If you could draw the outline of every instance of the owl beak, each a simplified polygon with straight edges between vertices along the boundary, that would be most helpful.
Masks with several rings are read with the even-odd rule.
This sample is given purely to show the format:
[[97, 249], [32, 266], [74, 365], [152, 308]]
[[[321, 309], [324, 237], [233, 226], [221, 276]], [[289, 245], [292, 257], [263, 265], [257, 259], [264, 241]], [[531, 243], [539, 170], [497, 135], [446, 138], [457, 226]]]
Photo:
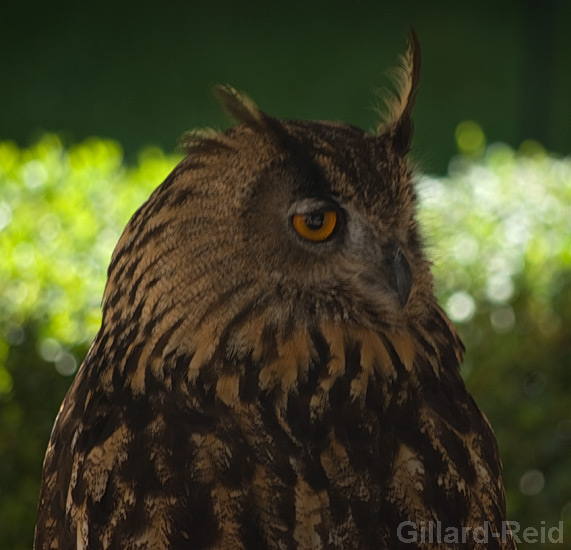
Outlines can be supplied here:
[[411, 292], [413, 279], [409, 264], [402, 252], [401, 248], [397, 248], [392, 260], [391, 271], [391, 282], [397, 293], [401, 307], [402, 309], [407, 303]]

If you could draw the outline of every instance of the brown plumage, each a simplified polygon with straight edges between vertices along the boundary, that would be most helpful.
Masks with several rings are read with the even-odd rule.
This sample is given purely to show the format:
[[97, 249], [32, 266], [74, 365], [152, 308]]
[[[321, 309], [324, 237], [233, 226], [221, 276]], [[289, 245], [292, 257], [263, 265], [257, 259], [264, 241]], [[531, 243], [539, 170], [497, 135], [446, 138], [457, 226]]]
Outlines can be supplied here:
[[[412, 136], [411, 112], [419, 78], [419, 48], [414, 35], [401, 72], [400, 92], [388, 102], [390, 109], [376, 136], [341, 122], [276, 121], [228, 86], [216, 92], [239, 125], [222, 134], [194, 133], [186, 137], [187, 156], [130, 220], [112, 256], [104, 298], [102, 326], [59, 412], [45, 460], [35, 544], [36, 549], [345, 549], [441, 548], [443, 544], [420, 539], [420, 526], [441, 522], [441, 529], [489, 527], [490, 533], [501, 533], [505, 510], [500, 461], [491, 428], [465, 389], [458, 370], [464, 349], [457, 333], [434, 299], [432, 278], [415, 217], [415, 191], [407, 156]], [[510, 536], [481, 542], [469, 536], [466, 542], [447, 543], [446, 548], [515, 548]], [[403, 541], [402, 521], [418, 524], [418, 541]]]

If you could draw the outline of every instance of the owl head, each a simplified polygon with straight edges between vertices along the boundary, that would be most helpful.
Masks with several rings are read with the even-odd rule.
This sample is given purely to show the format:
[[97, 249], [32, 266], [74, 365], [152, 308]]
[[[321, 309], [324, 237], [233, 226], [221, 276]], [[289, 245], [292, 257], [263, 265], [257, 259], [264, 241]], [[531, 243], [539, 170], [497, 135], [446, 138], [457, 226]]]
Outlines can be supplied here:
[[204, 332], [203, 337], [218, 342], [224, 333], [254, 318], [262, 321], [261, 327], [280, 327], [284, 331], [325, 320], [367, 327], [404, 327], [415, 317], [422, 316], [432, 295], [432, 280], [415, 217], [415, 192], [412, 167], [407, 159], [412, 137], [411, 114], [419, 81], [420, 56], [417, 38], [412, 33], [409, 48], [396, 72], [398, 92], [388, 96], [386, 116], [374, 134], [342, 122], [279, 120], [262, 112], [250, 99], [227, 86], [216, 88], [216, 95], [238, 124], [225, 132], [192, 132], [183, 139], [187, 155], [131, 219], [114, 252], [104, 302], [104, 323], [133, 318], [151, 338], [154, 326], [165, 319], [180, 334]]

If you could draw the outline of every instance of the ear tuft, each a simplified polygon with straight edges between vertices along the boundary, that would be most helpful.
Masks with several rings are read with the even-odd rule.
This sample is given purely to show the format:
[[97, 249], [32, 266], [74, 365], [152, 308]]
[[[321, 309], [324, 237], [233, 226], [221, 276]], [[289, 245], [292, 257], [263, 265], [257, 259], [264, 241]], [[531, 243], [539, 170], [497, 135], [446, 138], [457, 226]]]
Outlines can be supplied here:
[[251, 98], [239, 92], [233, 87], [229, 85], [216, 85], [213, 89], [214, 95], [229, 115], [238, 123], [243, 123], [255, 126], [263, 126], [266, 118]]
[[415, 31], [411, 27], [408, 49], [405, 55], [400, 58], [401, 64], [390, 71], [396, 92], [388, 91], [383, 91], [384, 109], [380, 109], [384, 120], [378, 127], [379, 135], [389, 135], [393, 140], [395, 145], [401, 154], [406, 154], [410, 148], [413, 133], [412, 112], [417, 93], [420, 74], [421, 58], [419, 41]]

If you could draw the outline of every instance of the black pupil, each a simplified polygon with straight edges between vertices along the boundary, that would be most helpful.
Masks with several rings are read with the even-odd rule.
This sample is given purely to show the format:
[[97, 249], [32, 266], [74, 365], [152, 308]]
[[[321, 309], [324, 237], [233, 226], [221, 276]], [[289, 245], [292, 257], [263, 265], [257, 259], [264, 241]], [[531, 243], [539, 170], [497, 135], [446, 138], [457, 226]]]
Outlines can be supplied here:
[[315, 231], [320, 229], [323, 225], [324, 221], [324, 213], [320, 211], [315, 211], [317, 212], [313, 212], [306, 214], [305, 219], [306, 226], [311, 230]]

